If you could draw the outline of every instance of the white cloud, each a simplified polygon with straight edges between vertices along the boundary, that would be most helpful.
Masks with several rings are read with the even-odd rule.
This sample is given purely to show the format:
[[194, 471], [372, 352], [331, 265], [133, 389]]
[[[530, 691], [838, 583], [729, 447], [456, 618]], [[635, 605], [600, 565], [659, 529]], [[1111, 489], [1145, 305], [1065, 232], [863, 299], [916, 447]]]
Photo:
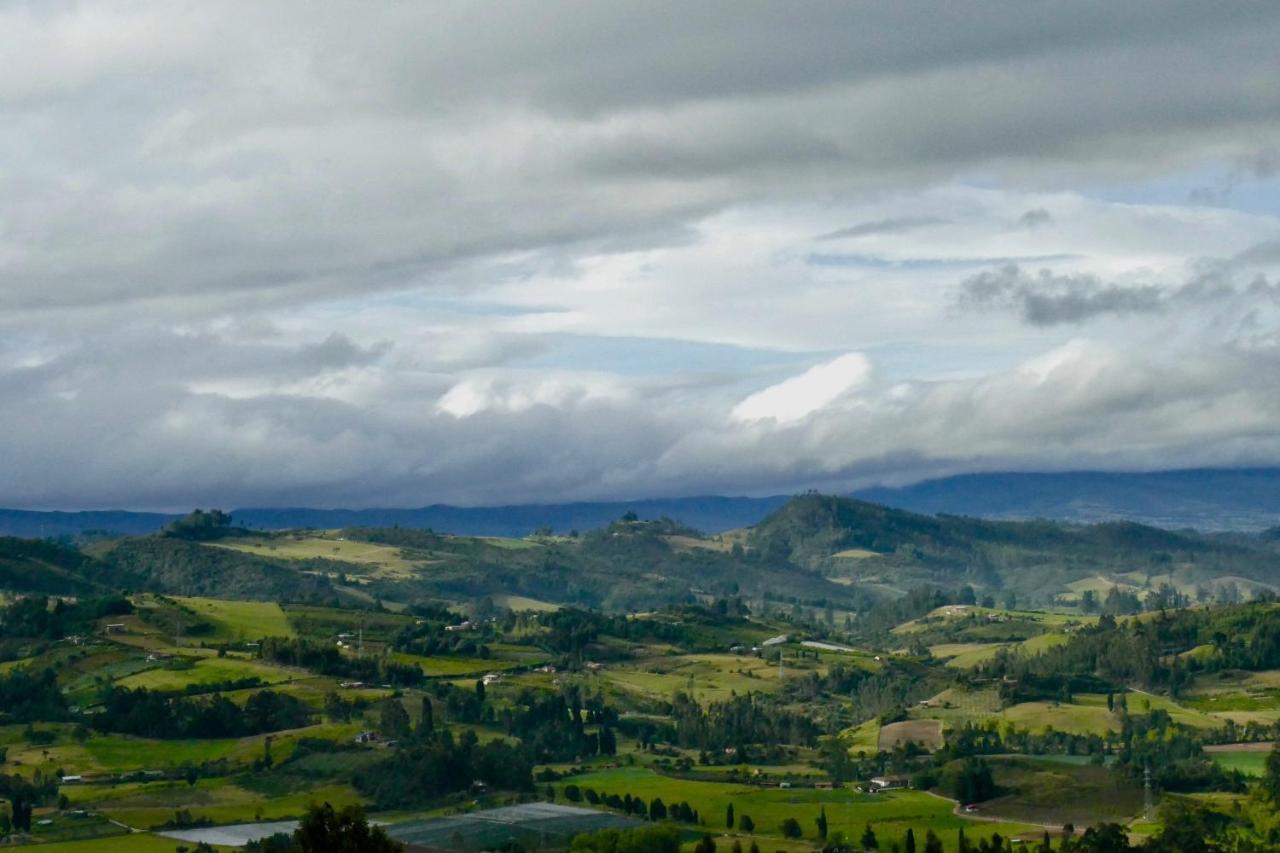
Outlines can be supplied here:
[[773, 420], [780, 424], [791, 423], [827, 407], [851, 391], [864, 384], [870, 376], [872, 367], [870, 361], [861, 353], [850, 353], [828, 362], [813, 367], [799, 375], [757, 392], [744, 399], [733, 408], [732, 417], [740, 421]]

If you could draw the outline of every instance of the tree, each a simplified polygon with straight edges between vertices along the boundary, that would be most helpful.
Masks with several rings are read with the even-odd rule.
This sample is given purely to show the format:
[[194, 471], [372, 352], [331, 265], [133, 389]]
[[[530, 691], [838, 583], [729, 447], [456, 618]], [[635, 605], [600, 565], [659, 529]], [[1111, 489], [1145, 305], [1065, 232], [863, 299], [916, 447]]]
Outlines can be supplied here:
[[[943, 846], [941, 841], [931, 828], [926, 833], [924, 849], [923, 853], [943, 853]], [[963, 840], [963, 830], [961, 830], [961, 837]]]
[[1263, 795], [1274, 804], [1280, 805], [1280, 743], [1274, 744], [1265, 761], [1264, 774], [1260, 786]]
[[828, 821], [825, 812], [825, 806], [821, 806], [819, 815], [815, 821], [818, 833], [818, 838], [825, 840], [828, 834]]
[[477, 700], [481, 703], [485, 701], [486, 690], [484, 681], [481, 679], [475, 682], [475, 693]]
[[695, 846], [694, 853], [715, 853], [716, 847], [714, 840], [709, 834], [704, 834]]
[[1088, 828], [1082, 836], [1079, 842], [1072, 845], [1070, 849], [1079, 853], [1127, 853], [1133, 849], [1129, 844], [1126, 830], [1120, 825], [1113, 823], [1106, 823]]
[[870, 823], [867, 823], [860, 839], [861, 846], [865, 850], [878, 850], [879, 846], [878, 841]]
[[904, 853], [916, 853], [916, 843], [913, 830], [908, 827], [904, 842]]
[[748, 815], [743, 814], [738, 819], [738, 825], [741, 831], [747, 833], [754, 832], [755, 826], [753, 819]]
[[403, 850], [403, 846], [389, 837], [381, 827], [370, 827], [361, 807], [354, 805], [345, 807], [338, 812], [327, 802], [322, 805], [313, 805], [301, 822], [293, 837], [293, 847], [296, 853], [398, 853]]
[[732, 803], [729, 803], [726, 808], [726, 816], [725, 821], [727, 829], [733, 829], [735, 824], [734, 807]]
[[420, 719], [418, 729], [419, 735], [428, 735], [434, 732], [434, 721], [432, 704], [430, 698], [424, 695], [422, 698], [422, 703]]
[[803, 834], [799, 822], [793, 817], [788, 817], [783, 820], [780, 828], [783, 836], [787, 838], [800, 838]]
[[380, 708], [379, 731], [384, 735], [390, 738], [402, 738], [410, 733], [410, 721], [409, 716], [402, 703], [399, 699], [389, 698], [382, 703]]

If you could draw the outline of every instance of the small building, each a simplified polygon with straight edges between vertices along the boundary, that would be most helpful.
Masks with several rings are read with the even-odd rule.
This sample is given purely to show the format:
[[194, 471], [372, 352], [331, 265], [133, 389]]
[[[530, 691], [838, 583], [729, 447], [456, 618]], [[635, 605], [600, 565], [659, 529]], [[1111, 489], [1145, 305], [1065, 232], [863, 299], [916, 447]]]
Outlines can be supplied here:
[[484, 675], [481, 680], [484, 685], [488, 686], [497, 683], [502, 680], [502, 675], [498, 673], [492, 673], [492, 672]]
[[903, 788], [907, 787], [908, 781], [907, 777], [899, 774], [873, 777], [870, 781], [871, 788], [875, 791], [880, 791]]
[[119, 634], [126, 633], [126, 625], [123, 623], [110, 623], [105, 626], [106, 634]]
[[82, 775], [74, 774], [70, 775], [64, 775], [60, 777], [61, 784], [79, 783], [83, 781]]

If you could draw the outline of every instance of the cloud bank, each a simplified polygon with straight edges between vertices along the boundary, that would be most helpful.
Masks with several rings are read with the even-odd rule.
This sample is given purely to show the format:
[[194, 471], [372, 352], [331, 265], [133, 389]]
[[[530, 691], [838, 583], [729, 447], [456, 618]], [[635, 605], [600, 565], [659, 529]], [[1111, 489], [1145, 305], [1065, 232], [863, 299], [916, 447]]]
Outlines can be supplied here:
[[371, 15], [366, 4], [2, 3], [0, 14], [0, 506], [176, 508], [198, 504], [413, 505], [838, 488], [987, 468], [1165, 467], [1192, 464], [1280, 464], [1276, 374], [1280, 215], [1279, 9], [1265, 4], [1226, 9], [1193, 2], [1090, 3], [1034, 10], [1013, 1], [970, 10], [883, 3], [789, 7], [760, 3], [543, 3], [395, 5]]

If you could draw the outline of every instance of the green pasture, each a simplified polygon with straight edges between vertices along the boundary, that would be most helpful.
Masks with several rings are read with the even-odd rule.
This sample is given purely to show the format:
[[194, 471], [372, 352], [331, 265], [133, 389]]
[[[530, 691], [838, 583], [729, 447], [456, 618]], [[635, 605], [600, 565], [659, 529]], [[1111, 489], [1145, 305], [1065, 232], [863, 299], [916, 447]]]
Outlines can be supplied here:
[[[785, 661], [781, 675], [778, 665], [752, 656], [724, 654], [698, 654], [655, 658], [629, 665], [610, 665], [600, 672], [600, 677], [620, 689], [649, 698], [669, 699], [676, 691], [684, 691], [701, 702], [723, 700], [732, 695], [753, 692], [771, 692], [778, 688], [779, 680], [798, 675], [795, 661]], [[815, 669], [813, 660], [807, 659], [802, 662], [807, 672]]]
[[183, 605], [220, 629], [218, 634], [236, 639], [253, 640], [268, 636], [293, 637], [295, 633], [283, 609], [275, 602], [226, 600], [210, 598], [186, 597], [174, 597]]
[[857, 837], [867, 823], [871, 823], [884, 848], [893, 840], [900, 841], [909, 826], [920, 840], [927, 829], [934, 829], [949, 845], [953, 845], [957, 829], [963, 827], [971, 841], [997, 831], [1006, 837], [1035, 829], [1027, 825], [1014, 823], [978, 823], [953, 815], [954, 802], [919, 791], [897, 791], [881, 794], [860, 794], [848, 788], [826, 790], [798, 787], [786, 788], [753, 786], [731, 781], [721, 782], [691, 781], [663, 776], [646, 769], [630, 767], [591, 772], [565, 780], [584, 788], [590, 787], [599, 793], [631, 794], [648, 802], [657, 797], [668, 803], [686, 801], [704, 817], [710, 826], [722, 825], [727, 806], [732, 802], [737, 816], [749, 815], [754, 822], [756, 835], [769, 837], [768, 844], [795, 844], [781, 838], [780, 826], [784, 819], [792, 816], [801, 823], [806, 841], [816, 842], [815, 821], [821, 809], [825, 809], [831, 832], [842, 831]]
[[[34, 848], [41, 853], [173, 853], [179, 842], [149, 833], [132, 833], [132, 834], [79, 841], [56, 842], [40, 844]], [[214, 850], [229, 851], [235, 849], [215, 845]]]
[[144, 688], [152, 690], [181, 691], [189, 685], [207, 685], [253, 677], [260, 678], [264, 684], [274, 684], [288, 681], [301, 677], [300, 673], [257, 660], [227, 656], [223, 658], [199, 658], [188, 668], [173, 668], [173, 661], [162, 663], [158, 667], [133, 674], [119, 680], [118, 686], [130, 688]]
[[1212, 760], [1227, 771], [1236, 770], [1247, 776], [1260, 777], [1264, 775], [1266, 762], [1269, 752], [1255, 749], [1229, 750], [1217, 750], [1211, 749], [1206, 752]]
[[420, 667], [427, 676], [458, 677], [472, 675], [480, 675], [490, 672], [497, 672], [519, 666], [522, 662], [499, 658], [423, 656], [399, 652], [393, 652], [388, 658], [397, 663], [416, 665]]
[[360, 795], [348, 785], [330, 784], [268, 797], [225, 779], [200, 779], [193, 787], [184, 782], [166, 782], [137, 787], [130, 790], [98, 792], [91, 800], [93, 808], [116, 820], [136, 828], [158, 828], [174, 816], [175, 811], [182, 809], [189, 810], [194, 818], [206, 818], [216, 824], [228, 824], [294, 818], [304, 814], [310, 804], [328, 801], [339, 807], [351, 803], [362, 802]]

